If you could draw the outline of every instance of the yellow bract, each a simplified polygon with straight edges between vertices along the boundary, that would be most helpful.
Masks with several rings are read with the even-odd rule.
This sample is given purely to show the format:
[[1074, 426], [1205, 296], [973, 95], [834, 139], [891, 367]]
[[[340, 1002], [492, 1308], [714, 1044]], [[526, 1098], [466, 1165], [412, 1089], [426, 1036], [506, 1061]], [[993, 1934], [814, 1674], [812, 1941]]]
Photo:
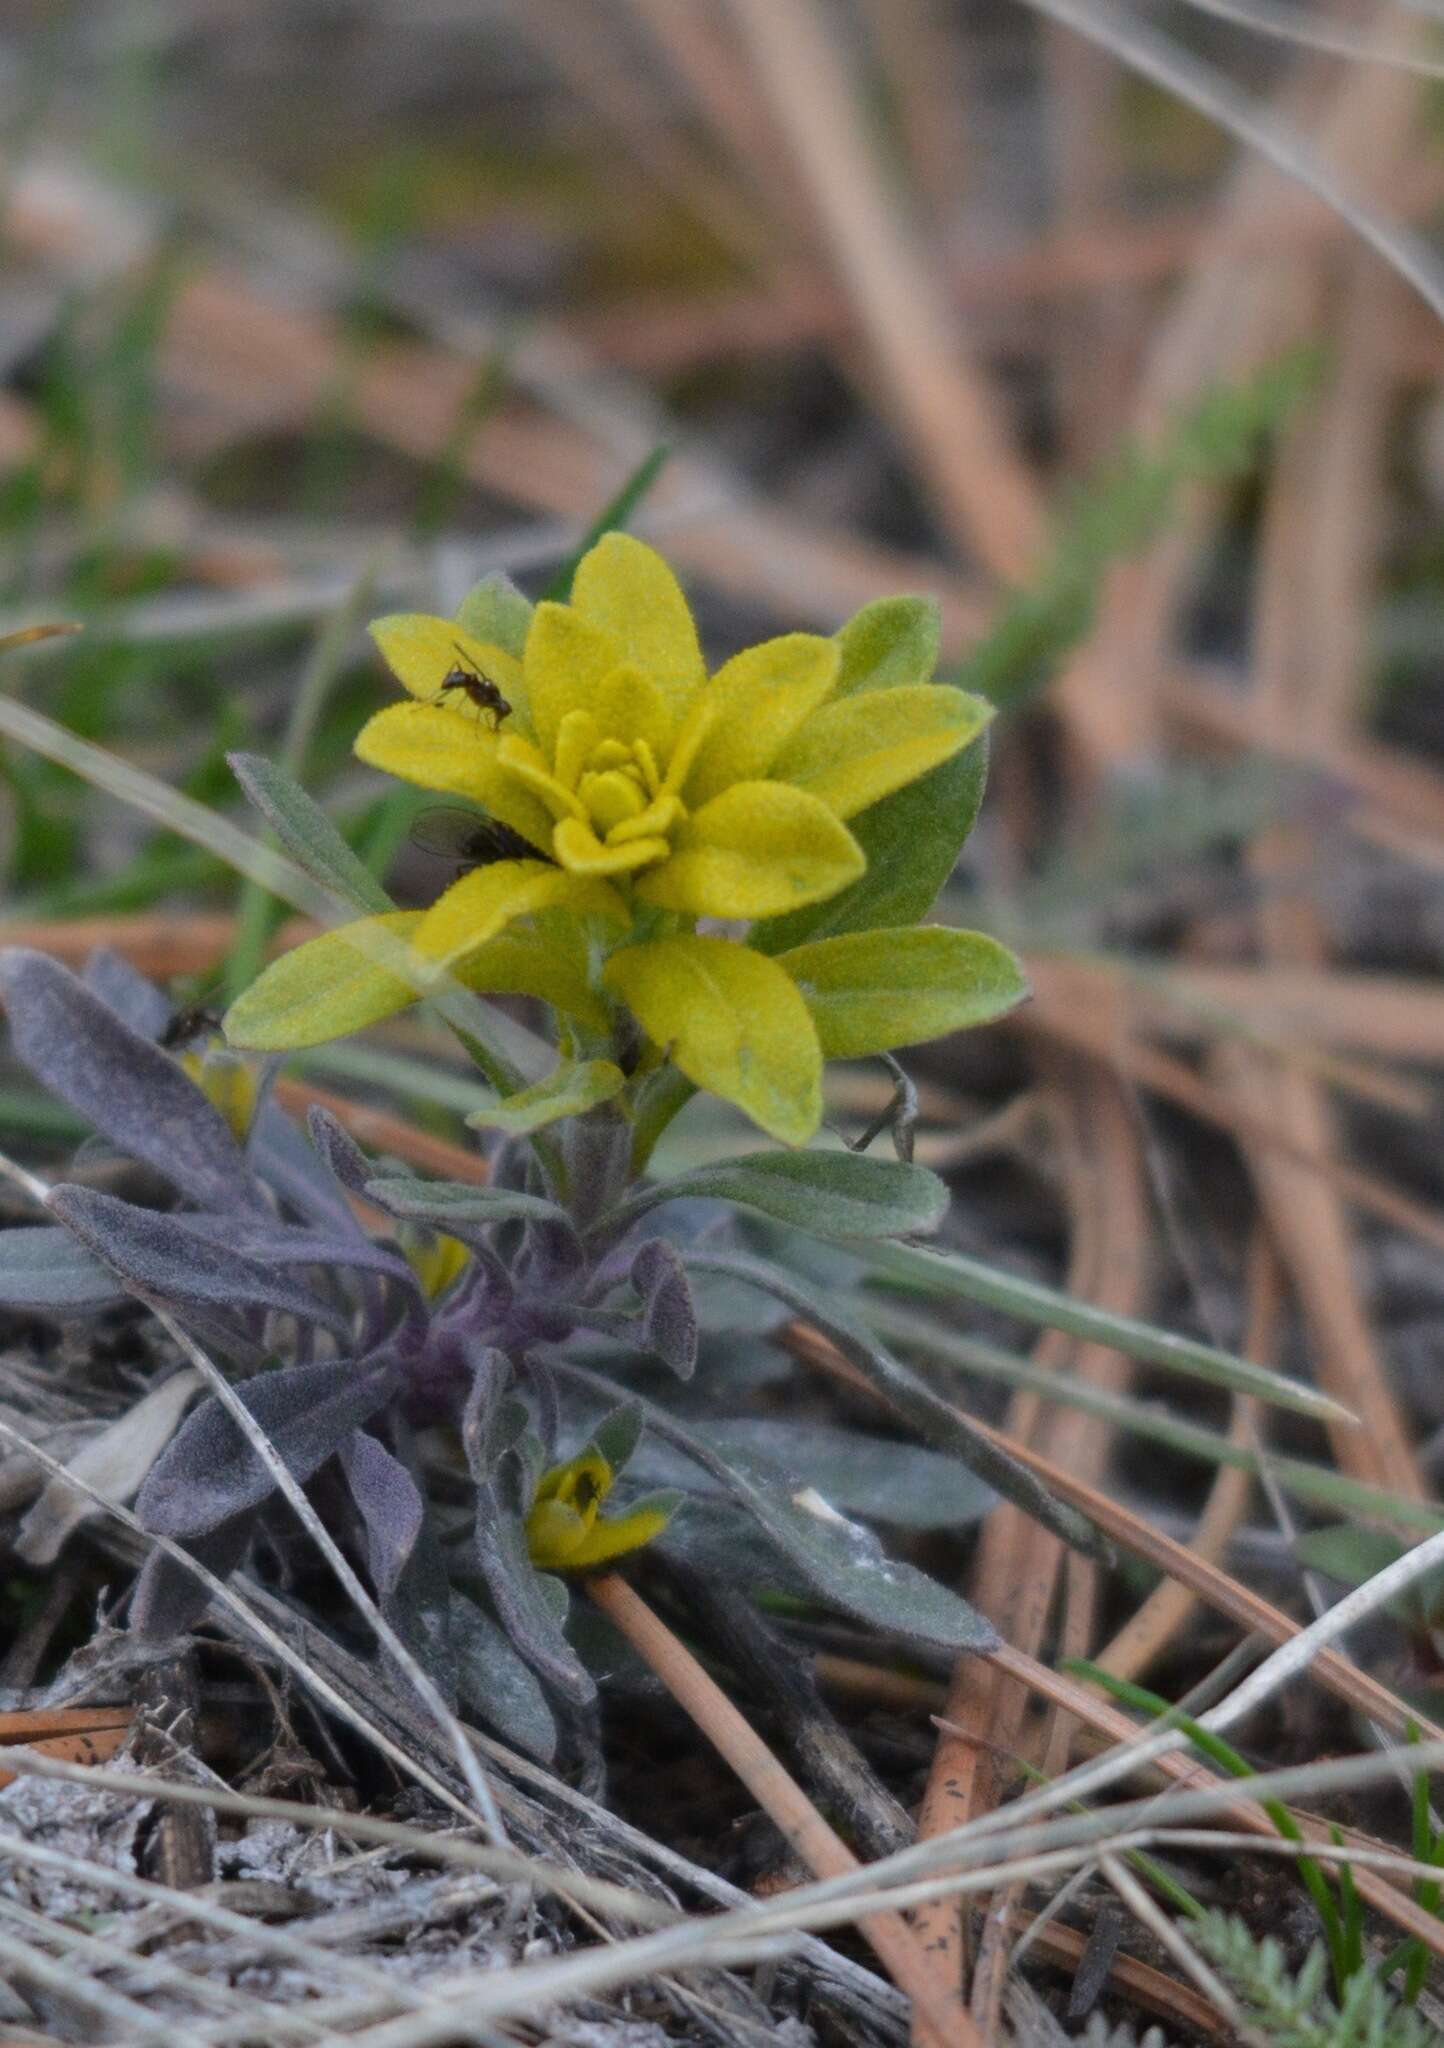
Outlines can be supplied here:
[[233, 1009], [227, 1026], [239, 1043], [269, 1048], [312, 1043], [390, 1015], [450, 973], [479, 990], [540, 994], [599, 1037], [609, 1034], [608, 998], [621, 999], [688, 1077], [737, 1103], [778, 1139], [804, 1144], [819, 1125], [822, 1042], [788, 969], [735, 941], [695, 935], [694, 920], [750, 921], [782, 916], [833, 897], [864, 873], [866, 857], [846, 821], [966, 747], [991, 714], [982, 701], [928, 681], [936, 635], [919, 600], [868, 609], [835, 639], [795, 632], [742, 651], [708, 679], [691, 613], [672, 571], [655, 551], [626, 534], [608, 533], [581, 560], [568, 603], [541, 602], [528, 617], [520, 597], [509, 612], [464, 606], [470, 627], [418, 613], [382, 618], [371, 631], [408, 697], [371, 717], [356, 742], [360, 758], [417, 786], [473, 802], [535, 850], [463, 874], [426, 913], [395, 913], [346, 926], [277, 961]]
[[644, 1505], [626, 1515], [604, 1519], [599, 1512], [614, 1483], [613, 1467], [599, 1451], [591, 1448], [576, 1459], [547, 1471], [541, 1478], [524, 1528], [531, 1562], [544, 1571], [563, 1571], [597, 1567], [644, 1545], [666, 1529], [669, 1511]]

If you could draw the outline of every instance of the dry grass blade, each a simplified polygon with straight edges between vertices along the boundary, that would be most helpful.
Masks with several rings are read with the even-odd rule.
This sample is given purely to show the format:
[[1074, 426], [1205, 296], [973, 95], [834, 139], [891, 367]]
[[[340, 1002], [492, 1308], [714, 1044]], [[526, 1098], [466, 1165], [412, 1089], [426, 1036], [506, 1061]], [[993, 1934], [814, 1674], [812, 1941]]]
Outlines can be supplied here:
[[[664, 1683], [747, 1786], [802, 1861], [819, 1877], [832, 1877], [860, 1870], [859, 1862], [748, 1723], [675, 1636], [624, 1581], [611, 1573], [589, 1581], [589, 1595]], [[947, 1987], [917, 1933], [892, 1915], [860, 1919], [860, 1928], [897, 1983], [911, 1997], [919, 2036], [943, 2048], [949, 2043], [982, 2048], [982, 2041], [961, 2007], [958, 1993]]]

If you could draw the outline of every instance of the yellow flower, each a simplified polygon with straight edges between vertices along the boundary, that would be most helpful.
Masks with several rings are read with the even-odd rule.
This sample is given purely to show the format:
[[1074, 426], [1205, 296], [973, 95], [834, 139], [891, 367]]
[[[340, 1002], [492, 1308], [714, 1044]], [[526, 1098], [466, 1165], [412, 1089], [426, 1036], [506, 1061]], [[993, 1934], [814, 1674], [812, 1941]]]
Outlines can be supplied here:
[[179, 1054], [179, 1063], [188, 1076], [225, 1119], [238, 1143], [244, 1145], [255, 1113], [259, 1090], [258, 1076], [249, 1065], [229, 1051], [218, 1038], [213, 1038], [200, 1050], [191, 1050]]
[[577, 1458], [542, 1474], [524, 1529], [531, 1561], [538, 1569], [555, 1572], [597, 1567], [648, 1543], [667, 1526], [674, 1503], [670, 1500], [653, 1505], [641, 1502], [626, 1515], [604, 1519], [599, 1512], [615, 1483], [612, 1464], [593, 1446]]
[[649, 546], [611, 532], [581, 560], [568, 604], [464, 606], [459, 622], [419, 614], [382, 618], [371, 631], [408, 698], [372, 716], [356, 742], [361, 759], [418, 786], [473, 802], [535, 851], [472, 868], [423, 913], [397, 912], [345, 926], [277, 961], [235, 1005], [226, 1025], [235, 1043], [270, 1049], [314, 1043], [389, 1016], [448, 973], [479, 991], [539, 994], [595, 1038], [609, 1036], [611, 1006], [620, 999], [689, 1079], [735, 1102], [783, 1143], [806, 1143], [820, 1122], [822, 1045], [805, 997], [785, 965], [732, 940], [695, 932], [698, 918], [745, 922], [778, 917], [832, 897], [863, 873], [866, 858], [846, 821], [966, 747], [992, 715], [983, 701], [925, 680], [933, 649], [924, 643], [867, 678], [849, 671], [843, 639], [794, 632], [740, 652], [708, 678], [691, 613], [670, 568]]

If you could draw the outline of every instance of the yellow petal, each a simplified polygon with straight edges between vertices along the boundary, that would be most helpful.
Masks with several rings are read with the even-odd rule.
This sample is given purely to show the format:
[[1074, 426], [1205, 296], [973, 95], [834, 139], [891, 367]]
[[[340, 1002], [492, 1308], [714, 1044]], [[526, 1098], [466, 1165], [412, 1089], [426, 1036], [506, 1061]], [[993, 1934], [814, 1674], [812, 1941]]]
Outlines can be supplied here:
[[548, 601], [538, 604], [527, 637], [524, 664], [527, 692], [536, 738], [548, 762], [554, 761], [560, 724], [569, 711], [594, 712], [601, 684], [623, 661], [625, 652], [616, 636], [589, 622], [571, 607]]
[[[637, 822], [645, 806], [644, 795], [637, 781], [619, 768], [604, 772], [584, 774], [578, 786], [578, 796], [598, 833], [604, 837], [617, 827]], [[649, 835], [633, 833], [632, 838]]]
[[829, 702], [813, 714], [773, 762], [771, 774], [817, 795], [839, 818], [848, 818], [917, 778], [970, 743], [994, 715], [991, 704], [945, 685], [917, 685], [867, 692]]
[[[353, 751], [366, 763], [421, 787], [475, 802], [541, 849], [550, 844], [552, 813], [499, 761], [497, 737], [476, 720], [446, 706], [400, 702], [374, 715], [360, 732]], [[504, 744], [523, 746], [525, 742], [510, 736]]]
[[634, 663], [626, 663], [605, 678], [596, 697], [595, 715], [603, 735], [625, 742], [630, 750], [641, 741], [655, 760], [664, 758], [671, 744], [674, 722], [672, 711], [657, 684]]
[[544, 1499], [536, 1502], [527, 1516], [525, 1530], [528, 1552], [532, 1563], [540, 1570], [563, 1570], [573, 1563], [588, 1534], [588, 1522], [567, 1503], [553, 1499]]
[[498, 765], [544, 807], [550, 820], [569, 817], [582, 818], [585, 814], [578, 798], [551, 770], [537, 747], [525, 739], [508, 735], [501, 740], [498, 750]]
[[685, 795], [694, 808], [734, 782], [763, 777], [784, 744], [831, 692], [841, 668], [838, 642], [799, 632], [748, 648], [725, 664], [706, 686], [706, 699], [712, 708], [712, 723], [685, 782]]
[[664, 788], [669, 792], [679, 793], [690, 775], [693, 764], [708, 735], [715, 714], [709, 691], [700, 691], [694, 699], [681, 725], [666, 761]]
[[773, 916], [835, 894], [863, 872], [866, 861], [855, 840], [826, 805], [813, 796], [780, 782], [757, 781], [734, 784], [674, 830], [671, 858], [641, 878], [636, 891], [648, 903], [698, 916], [750, 919]]
[[560, 721], [553, 760], [553, 772], [557, 781], [569, 790], [575, 790], [586, 765], [595, 753], [601, 738], [601, 727], [589, 711], [573, 710], [566, 713]]
[[[504, 648], [475, 638], [453, 621], [421, 613], [386, 616], [373, 622], [369, 629], [390, 670], [412, 696], [434, 701], [448, 675], [460, 667], [494, 683], [515, 717], [524, 724], [526, 701], [522, 664]], [[461, 692], [448, 699], [459, 709], [468, 705]], [[477, 717], [476, 710], [468, 708], [468, 716]], [[489, 713], [480, 722], [492, 723]]]
[[640, 1507], [633, 1512], [612, 1518], [598, 1517], [566, 1560], [566, 1568], [574, 1570], [594, 1568], [647, 1544], [666, 1529], [671, 1519], [670, 1513], [664, 1510]]
[[544, 861], [501, 861], [463, 875], [423, 916], [412, 941], [417, 954], [434, 968], [452, 967], [464, 962], [515, 920], [537, 912], [561, 908], [578, 915], [599, 915], [625, 925], [631, 917], [619, 894], [601, 879], [573, 875]]
[[685, 1077], [740, 1107], [765, 1131], [785, 1144], [802, 1145], [816, 1132], [821, 1116], [821, 1053], [816, 1032], [798, 987], [776, 963], [743, 946], [717, 938], [683, 935], [626, 948], [611, 955], [603, 980], [627, 1003], [655, 1045], [665, 1049]]
[[558, 824], [553, 835], [553, 852], [564, 869], [580, 877], [632, 873], [663, 859], [669, 852], [668, 840], [661, 838], [641, 838], [615, 844], [603, 844], [589, 824], [569, 817]]
[[407, 959], [407, 946], [424, 919], [423, 912], [397, 912], [354, 921], [293, 948], [268, 966], [230, 1008], [224, 1023], [232, 1044], [258, 1050], [283, 1050], [322, 1043], [360, 1030], [391, 1015], [417, 1000], [425, 980], [400, 971]]
[[605, 535], [583, 558], [574, 577], [571, 600], [573, 610], [596, 627], [604, 629], [620, 643], [626, 658], [635, 663], [657, 686], [675, 716], [706, 677], [691, 611], [672, 571], [658, 553], [630, 535], [614, 532]]

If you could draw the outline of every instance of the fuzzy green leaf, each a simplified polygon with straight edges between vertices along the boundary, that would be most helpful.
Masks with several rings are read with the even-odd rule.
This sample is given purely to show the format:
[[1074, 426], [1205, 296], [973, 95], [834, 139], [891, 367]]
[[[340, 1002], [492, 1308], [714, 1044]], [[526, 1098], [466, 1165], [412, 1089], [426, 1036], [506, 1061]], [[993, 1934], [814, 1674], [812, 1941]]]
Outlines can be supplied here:
[[702, 1197], [729, 1201], [820, 1236], [847, 1239], [901, 1236], [935, 1229], [950, 1201], [946, 1184], [925, 1168], [841, 1152], [753, 1153], [699, 1168], [641, 1191], [605, 1222], [609, 1230], [619, 1229], [667, 1200]]
[[1006, 1013], [1029, 994], [1018, 960], [1004, 947], [985, 934], [934, 927], [850, 933], [800, 946], [779, 958], [802, 991], [826, 1057], [858, 1057], [916, 1043], [990, 1021]]
[[626, 1077], [614, 1063], [603, 1059], [578, 1063], [562, 1061], [550, 1075], [527, 1089], [469, 1114], [465, 1121], [474, 1128], [497, 1129], [513, 1134], [528, 1134], [562, 1118], [577, 1116], [612, 1099], [625, 1087]]
[[841, 668], [832, 693], [833, 699], [871, 691], [927, 683], [933, 676], [940, 650], [941, 626], [939, 607], [934, 599], [915, 596], [897, 596], [877, 600], [863, 607], [836, 635], [841, 652]]
[[475, 585], [463, 600], [456, 614], [456, 624], [474, 640], [497, 646], [521, 660], [534, 607], [505, 573], [497, 572]]

